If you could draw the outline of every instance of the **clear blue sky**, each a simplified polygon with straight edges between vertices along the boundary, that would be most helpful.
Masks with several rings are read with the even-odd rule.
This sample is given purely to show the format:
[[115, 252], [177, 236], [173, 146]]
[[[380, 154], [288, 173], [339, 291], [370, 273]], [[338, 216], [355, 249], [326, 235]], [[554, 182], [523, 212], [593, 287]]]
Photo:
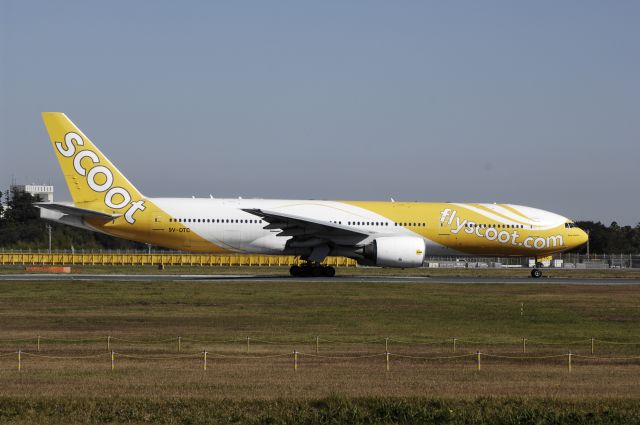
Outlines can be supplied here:
[[58, 200], [70, 199], [39, 114], [44, 110], [64, 111], [143, 192], [149, 196], [271, 197], [337, 199], [510, 202], [547, 209], [577, 219], [589, 219], [634, 224], [640, 222], [639, 170], [640, 144], [640, 1], [435, 2], [420, 1], [255, 1], [0, 1], [0, 8], [0, 186], [7, 187], [12, 174], [20, 182], [54, 182]]

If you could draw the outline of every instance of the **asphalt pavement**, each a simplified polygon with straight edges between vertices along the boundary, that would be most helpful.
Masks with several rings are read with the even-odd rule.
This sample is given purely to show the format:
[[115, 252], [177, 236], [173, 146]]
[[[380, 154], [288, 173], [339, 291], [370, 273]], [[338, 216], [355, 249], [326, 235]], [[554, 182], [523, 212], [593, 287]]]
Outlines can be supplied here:
[[439, 283], [458, 284], [551, 284], [574, 285], [640, 285], [640, 279], [632, 278], [580, 278], [544, 277], [540, 279], [535, 279], [528, 277], [468, 277], [428, 276], [357, 275], [336, 276], [332, 278], [322, 277], [310, 278], [292, 277], [287, 274], [277, 275], [237, 274], [217, 274], [205, 275], [201, 274], [189, 275], [163, 274], [0, 274], [0, 281], [118, 281], [129, 282], [140, 281], [144, 282], [163, 281], [217, 281], [222, 282], [231, 281], [244, 282], [275, 281], [298, 282], [319, 282], [319, 281], [352, 283], [404, 283], [427, 284]]

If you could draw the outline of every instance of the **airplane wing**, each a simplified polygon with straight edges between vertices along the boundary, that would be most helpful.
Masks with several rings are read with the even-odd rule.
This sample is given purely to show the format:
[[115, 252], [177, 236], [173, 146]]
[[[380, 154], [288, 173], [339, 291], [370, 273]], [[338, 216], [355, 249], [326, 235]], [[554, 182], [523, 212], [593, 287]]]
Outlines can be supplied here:
[[86, 218], [97, 218], [109, 221], [121, 216], [121, 214], [110, 214], [92, 210], [77, 207], [68, 204], [58, 203], [39, 202], [34, 204], [39, 208], [58, 212], [64, 214]]
[[370, 237], [373, 233], [368, 231], [352, 228], [328, 221], [319, 220], [278, 212], [259, 209], [244, 209], [244, 211], [259, 217], [268, 223], [264, 228], [279, 231], [276, 236], [291, 237], [287, 244], [292, 246], [313, 248], [314, 252], [310, 258], [314, 261], [321, 261], [329, 253], [329, 245], [354, 245]]

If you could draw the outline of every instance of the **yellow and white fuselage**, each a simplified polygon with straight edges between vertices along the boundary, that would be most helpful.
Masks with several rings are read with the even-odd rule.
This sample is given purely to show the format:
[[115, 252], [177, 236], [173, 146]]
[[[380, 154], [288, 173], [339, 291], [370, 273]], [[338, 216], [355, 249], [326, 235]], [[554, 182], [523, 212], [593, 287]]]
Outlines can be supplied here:
[[127, 239], [173, 249], [197, 252], [224, 253], [228, 252], [299, 255], [316, 263], [328, 255], [348, 256], [364, 264], [394, 267], [416, 267], [421, 265], [425, 255], [482, 255], [542, 257], [579, 246], [586, 242], [587, 235], [566, 218], [554, 213], [528, 207], [504, 204], [332, 201], [302, 200], [155, 198], [144, 197], [63, 113], [45, 112], [43, 118], [73, 199], [73, 204], [40, 204], [44, 218], [109, 234]]

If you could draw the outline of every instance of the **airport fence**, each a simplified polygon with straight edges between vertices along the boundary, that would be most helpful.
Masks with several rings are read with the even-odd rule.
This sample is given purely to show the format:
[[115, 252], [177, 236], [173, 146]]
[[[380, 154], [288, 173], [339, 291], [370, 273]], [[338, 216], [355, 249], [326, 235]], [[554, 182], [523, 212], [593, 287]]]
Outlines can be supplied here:
[[[226, 255], [210, 254], [170, 253], [160, 252], [156, 253], [134, 252], [44, 252], [22, 251], [0, 251], [0, 265], [35, 265], [39, 266], [66, 265], [82, 266], [86, 265], [103, 266], [225, 266], [229, 267], [240, 266], [270, 267], [299, 265], [304, 262], [300, 257], [290, 256], [262, 255]], [[345, 257], [327, 257], [322, 264], [338, 267], [356, 267], [356, 261]]]
[[[618, 269], [640, 268], [640, 255], [632, 254], [596, 254], [560, 253], [554, 255], [552, 260], [547, 264], [543, 265], [546, 267], [568, 269], [607, 269], [611, 268]], [[531, 267], [530, 263], [531, 259], [527, 257], [471, 257], [437, 256], [437, 257], [425, 257], [425, 266], [432, 268], [524, 268]]]
[[[577, 354], [571, 352], [560, 354], [533, 356], [521, 355], [522, 356], [494, 354], [480, 351], [472, 353], [444, 356], [426, 356], [402, 354], [387, 352], [363, 355], [340, 355], [332, 356], [300, 351], [284, 352], [254, 356], [235, 356], [217, 352], [202, 351], [178, 355], [146, 355], [113, 351], [106, 353], [101, 353], [90, 355], [66, 356], [47, 355], [33, 352], [18, 350], [19, 351], [0, 353], [0, 358], [15, 356], [15, 368], [21, 372], [27, 367], [41, 360], [53, 360], [82, 361], [89, 362], [100, 369], [109, 365], [111, 371], [115, 371], [117, 363], [122, 363], [127, 360], [134, 361], [152, 362], [188, 360], [192, 366], [194, 360], [200, 362], [202, 370], [206, 371], [213, 361], [228, 360], [242, 360], [263, 361], [277, 359], [290, 358], [293, 370], [297, 372], [305, 360], [321, 360], [325, 363], [334, 361], [339, 362], [370, 361], [376, 358], [380, 359], [380, 368], [389, 372], [392, 367], [392, 361], [398, 362], [402, 360], [413, 363], [446, 362], [453, 362], [463, 360], [467, 364], [473, 361], [476, 371], [481, 372], [483, 361], [494, 360], [492, 367], [500, 363], [533, 362], [539, 365], [543, 363], [548, 366], [557, 366], [561, 363], [566, 365], [569, 374], [575, 366], [577, 360], [584, 364], [611, 364], [636, 366], [640, 365], [640, 356], [593, 356]], [[407, 364], [399, 365], [395, 367], [407, 367]]]
[[[82, 362], [115, 370], [119, 365], [129, 367], [133, 364], [165, 361], [184, 362], [190, 367], [200, 367], [205, 371], [210, 364], [226, 360], [238, 362], [249, 361], [260, 363], [273, 359], [289, 360], [295, 371], [304, 365], [311, 367], [319, 360], [325, 365], [334, 362], [366, 362], [370, 365], [376, 362], [386, 371], [390, 371], [393, 364], [403, 367], [425, 363], [460, 362], [465, 365], [472, 364], [480, 372], [484, 361], [491, 361], [492, 367], [508, 363], [533, 362], [537, 364], [552, 365], [564, 364], [570, 373], [575, 364], [608, 364], [640, 366], [640, 356], [635, 353], [640, 347], [640, 341], [621, 341], [597, 338], [588, 338], [572, 340], [500, 339], [483, 341], [464, 338], [429, 339], [365, 338], [343, 339], [309, 338], [292, 341], [272, 340], [248, 337], [199, 339], [182, 336], [157, 339], [142, 339], [122, 338], [108, 335], [104, 337], [86, 338], [52, 338], [40, 336], [23, 338], [0, 338], [0, 347], [12, 346], [20, 348], [0, 350], [0, 368], [16, 368], [21, 371], [30, 365], [34, 366], [45, 361], [65, 361]], [[196, 345], [203, 348], [193, 349]]]

